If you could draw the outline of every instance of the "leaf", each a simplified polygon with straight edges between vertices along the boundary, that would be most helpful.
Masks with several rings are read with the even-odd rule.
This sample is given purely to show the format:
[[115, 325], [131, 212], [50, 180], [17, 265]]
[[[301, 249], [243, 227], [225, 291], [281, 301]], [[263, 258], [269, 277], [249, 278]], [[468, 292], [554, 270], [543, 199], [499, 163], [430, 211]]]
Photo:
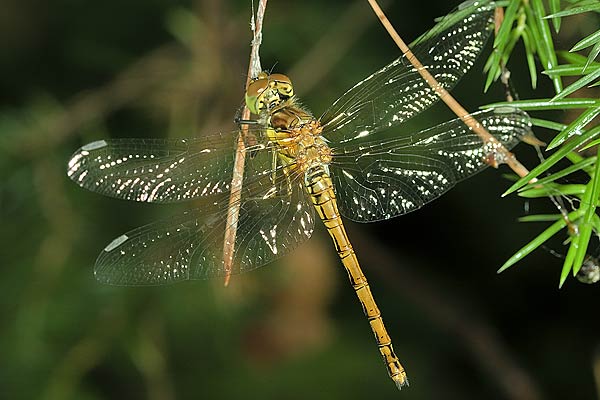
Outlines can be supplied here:
[[556, 221], [562, 218], [562, 214], [537, 214], [535, 215], [529, 215], [521, 217], [517, 220], [520, 222], [551, 222]]
[[531, 121], [533, 126], [535, 126], [553, 130], [560, 131], [561, 131], [566, 128], [566, 125], [552, 121], [544, 120], [543, 119], [531, 118], [530, 121]]
[[569, 63], [577, 65], [584, 65], [587, 59], [586, 57], [581, 55], [577, 53], [571, 53], [567, 51], [557, 51], [557, 55], [562, 59]]
[[561, 92], [556, 95], [552, 100], [555, 100], [563, 98], [576, 91], [584, 87], [592, 82], [596, 79], [600, 78], [600, 69], [596, 69], [595, 71], [581, 78], [572, 84], [567, 87]]
[[[600, 69], [600, 65], [591, 66], [592, 63], [583, 65], [566, 64], [560, 65], [552, 69], [541, 72], [548, 75], [571, 76], [577, 76], [592, 72], [598, 69]], [[586, 65], [588, 66], [586, 70]]]
[[[578, 184], [563, 185], [549, 184], [544, 185], [540, 187], [536, 187], [537, 182], [531, 184], [525, 189], [519, 192], [519, 197], [530, 198], [538, 198], [545, 197], [554, 196], [558, 194], [565, 195], [574, 195], [579, 197], [584, 194], [586, 185]], [[533, 186], [530, 189], [529, 186]]]
[[526, 190], [529, 186], [534, 187], [540, 185], [544, 185], [555, 181], [558, 179], [562, 178], [580, 170], [584, 169], [595, 163], [597, 157], [593, 156], [595, 157], [584, 158], [579, 162], [575, 164], [565, 168], [557, 172], [540, 179], [536, 182], [532, 184], [528, 184], [525, 188]]
[[[507, 269], [525, 257], [557, 233], [567, 226], [566, 221], [562, 218], [551, 225], [536, 237], [520, 249], [511, 257], [507, 260], [497, 272], [500, 273]], [[578, 209], [568, 214], [568, 218], [572, 221], [578, 219], [582, 214]]]
[[[580, 226], [579, 244], [573, 264], [573, 273], [577, 275], [585, 258], [592, 232], [592, 220], [596, 210], [597, 200], [600, 196], [600, 163], [596, 163], [592, 178], [588, 185], [579, 209], [585, 211]], [[600, 155], [600, 147], [597, 151], [597, 156]]]
[[501, 26], [496, 35], [493, 46], [501, 51], [502, 51], [508, 41], [510, 35], [511, 29], [513, 25], [516, 20], [518, 10], [521, 4], [520, 0], [512, 0], [509, 4], [504, 13], [504, 18], [502, 22]]
[[553, 139], [547, 147], [547, 150], [551, 150], [561, 144], [566, 140], [575, 135], [579, 135], [583, 134], [584, 129], [587, 124], [593, 120], [596, 116], [600, 114], [600, 106], [588, 109], [581, 114], [572, 122], [558, 135]]
[[581, 148], [581, 150], [586, 150], [593, 147], [597, 145], [600, 145], [600, 139], [598, 139], [593, 141]]
[[582, 162], [584, 159], [585, 158], [579, 155], [579, 154], [575, 152], [571, 152], [566, 155], [566, 157], [572, 164], [576, 164]]
[[502, 106], [510, 106], [519, 108], [523, 110], [535, 110], [539, 111], [546, 110], [553, 110], [576, 109], [591, 108], [600, 106], [600, 99], [580, 98], [558, 99], [559, 100], [544, 99], [521, 100], [510, 102], [499, 102], [485, 105], [480, 107], [482, 109], [487, 109]]
[[526, 51], [526, 56], [532, 87], [534, 90], [537, 86], [537, 73], [534, 56], [535, 54], [535, 47], [532, 41], [530, 29], [526, 27], [523, 32], [522, 36]]
[[[549, 0], [549, 5], [551, 13], [556, 13], [560, 11], [560, 0]], [[553, 17], [552, 20], [556, 33], [558, 33], [560, 29], [561, 19], [560, 17]]]
[[559, 284], [559, 288], [563, 288], [562, 287], [568, 275], [571, 270], [577, 249], [574, 239], [571, 242], [564, 261], [560, 276]]
[[576, 43], [569, 51], [571, 52], [575, 52], [583, 49], [593, 45], [599, 42], [600, 40], [600, 30], [598, 30], [585, 38]]
[[583, 136], [575, 137], [571, 140], [567, 142], [559, 149], [551, 155], [543, 162], [537, 166], [524, 177], [521, 178], [508, 189], [502, 196], [505, 196], [519, 189], [524, 186], [530, 181], [549, 169], [558, 162], [563, 159], [566, 154], [581, 146], [589, 140], [593, 139], [600, 134], [600, 126], [597, 126], [587, 131]]
[[[541, 35], [541, 42], [538, 43], [538, 47], [545, 49], [543, 58], [541, 52], [539, 52], [546, 69], [554, 68], [558, 64], [549, 26], [546, 19], [544, 19], [545, 15], [545, 10], [541, 0], [531, 0], [530, 3], [532, 6], [535, 17], [534, 21], [538, 27]], [[553, 77], [552, 79], [556, 93], [560, 93], [562, 89], [562, 83], [559, 77]]]
[[484, 88], [484, 92], [488, 90], [492, 83], [498, 79], [502, 72], [502, 65], [506, 65], [515, 46], [522, 34], [525, 24], [525, 18], [519, 18], [517, 25], [513, 30], [513, 26], [519, 14], [518, 10], [521, 4], [521, 0], [513, 0], [509, 2], [508, 7], [505, 12], [503, 20], [494, 40], [494, 48], [485, 64], [484, 69], [487, 73], [487, 77]]
[[581, 6], [551, 14], [543, 18], [550, 18], [570, 16], [587, 12], [600, 10], [600, 3], [596, 2], [585, 5]]
[[591, 64], [600, 53], [600, 41], [594, 45], [588, 56], [588, 58], [586, 64], [584, 68], [584, 72], [586, 72]]

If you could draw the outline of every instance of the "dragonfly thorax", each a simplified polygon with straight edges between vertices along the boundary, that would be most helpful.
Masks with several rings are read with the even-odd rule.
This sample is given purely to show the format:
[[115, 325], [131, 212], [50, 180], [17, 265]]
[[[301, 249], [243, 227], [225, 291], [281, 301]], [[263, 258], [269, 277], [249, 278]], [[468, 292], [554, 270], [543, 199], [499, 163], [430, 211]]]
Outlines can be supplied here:
[[271, 117], [271, 124], [267, 125], [266, 130], [267, 138], [277, 145], [277, 151], [279, 158], [285, 165], [289, 165], [293, 168], [298, 169], [304, 172], [316, 166], [330, 164], [332, 157], [331, 150], [324, 139], [321, 135], [322, 129], [320, 123], [311, 116], [308, 120], [299, 116], [304, 111], [298, 108], [291, 107], [284, 108], [274, 113]]

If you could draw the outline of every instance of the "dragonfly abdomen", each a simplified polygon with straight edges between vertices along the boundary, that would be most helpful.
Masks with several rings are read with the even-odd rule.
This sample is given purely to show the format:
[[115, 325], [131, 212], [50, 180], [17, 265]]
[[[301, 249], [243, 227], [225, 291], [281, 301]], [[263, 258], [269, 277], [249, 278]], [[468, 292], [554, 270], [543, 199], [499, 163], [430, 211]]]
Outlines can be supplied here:
[[366, 278], [361, 269], [344, 227], [342, 220], [339, 213], [331, 178], [327, 172], [326, 167], [322, 166], [309, 171], [306, 176], [306, 187], [311, 200], [333, 241], [337, 252], [348, 274], [351, 283], [361, 304], [364, 313], [368, 320], [389, 375], [399, 388], [408, 384], [407, 377], [404, 369], [393, 350], [391, 339], [385, 327], [379, 310], [372, 294]]

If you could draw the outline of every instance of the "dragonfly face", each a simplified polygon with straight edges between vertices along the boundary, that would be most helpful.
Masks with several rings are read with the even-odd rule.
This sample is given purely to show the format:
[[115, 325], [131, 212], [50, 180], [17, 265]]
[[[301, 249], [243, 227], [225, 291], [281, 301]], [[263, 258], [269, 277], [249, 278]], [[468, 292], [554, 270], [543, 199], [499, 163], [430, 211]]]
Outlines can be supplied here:
[[247, 106], [253, 114], [258, 114], [265, 110], [270, 110], [293, 96], [293, 87], [289, 78], [282, 74], [268, 74], [262, 71], [259, 76], [250, 83], [246, 91], [245, 98]]

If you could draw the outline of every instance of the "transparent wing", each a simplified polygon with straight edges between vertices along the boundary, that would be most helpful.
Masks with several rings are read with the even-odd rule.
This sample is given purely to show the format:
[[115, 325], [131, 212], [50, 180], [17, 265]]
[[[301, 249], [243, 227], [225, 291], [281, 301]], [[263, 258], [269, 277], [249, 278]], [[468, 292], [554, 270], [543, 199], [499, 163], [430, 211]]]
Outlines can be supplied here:
[[[190, 139], [108, 139], [89, 143], [75, 152], [68, 163], [68, 176], [81, 187], [112, 197], [141, 202], [167, 203], [226, 193], [230, 190], [238, 132], [234, 132]], [[272, 148], [259, 129], [246, 134], [247, 161], [245, 168], [251, 171], [256, 169], [255, 165], [261, 162], [263, 158], [272, 159]]]
[[[102, 251], [95, 265], [95, 276], [101, 282], [118, 285], [157, 285], [192, 279], [205, 279], [226, 275], [223, 259], [224, 238], [229, 204], [229, 196], [223, 196], [219, 201], [201, 206], [176, 216], [141, 227], [117, 238]], [[258, 180], [242, 189], [238, 204], [240, 209], [236, 232], [231, 273], [235, 274], [251, 270], [266, 264], [286, 254], [311, 236], [314, 224], [314, 209], [308, 202], [299, 175], [288, 176], [279, 168], [275, 177], [264, 176], [260, 185]]]
[[[494, 148], [487, 145], [460, 120], [456, 119], [411, 135], [399, 134], [397, 139], [358, 144], [351, 149], [347, 146], [333, 149], [334, 157], [330, 167], [341, 214], [355, 221], [366, 222], [387, 219], [413, 211], [440, 196], [461, 180], [473, 175], [487, 166], [485, 160], [494, 155]], [[474, 117], [509, 150], [517, 144], [522, 136], [530, 130], [531, 123], [527, 114], [512, 107], [475, 113]]]
[[[341, 143], [364, 137], [404, 122], [429, 107], [440, 98], [423, 79], [404, 55], [397, 59], [357, 84], [338, 99], [320, 119], [324, 128], [323, 135], [333, 142]], [[466, 7], [445, 18], [429, 32], [422, 36], [411, 48], [418, 59], [445, 89], [450, 90], [473, 64], [484, 46], [493, 26], [494, 5]]]

